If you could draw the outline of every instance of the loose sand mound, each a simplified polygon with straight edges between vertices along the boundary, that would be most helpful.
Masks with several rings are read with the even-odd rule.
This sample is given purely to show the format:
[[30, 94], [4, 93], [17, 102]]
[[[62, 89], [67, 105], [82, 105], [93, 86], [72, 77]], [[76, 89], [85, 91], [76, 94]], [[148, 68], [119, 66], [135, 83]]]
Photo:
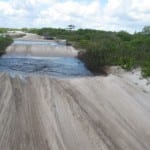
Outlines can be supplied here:
[[47, 77], [31, 76], [22, 81], [19, 77], [12, 78], [5, 74], [1, 74], [0, 79], [0, 150], [150, 150], [150, 92], [146, 93], [144, 92], [133, 84], [129, 83], [118, 77], [111, 75], [107, 77], [80, 78], [74, 79], [54, 79]]

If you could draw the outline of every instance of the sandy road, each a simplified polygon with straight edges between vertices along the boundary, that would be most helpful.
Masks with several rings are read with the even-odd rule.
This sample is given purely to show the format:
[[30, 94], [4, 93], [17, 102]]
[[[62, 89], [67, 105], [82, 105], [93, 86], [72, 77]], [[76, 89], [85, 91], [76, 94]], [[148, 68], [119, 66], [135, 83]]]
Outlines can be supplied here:
[[149, 150], [150, 146], [150, 94], [144, 92], [131, 83], [122, 80], [121, 78], [111, 75], [107, 77], [79, 78], [73, 79], [55, 79], [45, 76], [42, 77], [36, 76], [27, 77], [24, 81], [17, 77], [16, 78], [12, 78], [5, 74], [1, 74], [0, 79], [0, 149], [3, 150], [80, 150]]
[[[13, 78], [6, 74], [0, 72], [0, 150], [150, 150], [150, 87], [145, 84], [146, 80], [139, 80], [137, 75], [123, 73], [119, 78], [117, 75], [110, 75], [106, 77], [90, 77], [66, 79], [56, 79], [46, 76], [31, 76], [27, 77], [23, 80], [18, 77]], [[38, 39], [37, 36], [30, 34], [30, 37], [24, 37], [24, 39]], [[18, 52], [23, 53], [23, 50], [16, 48]], [[42, 49], [39, 49], [35, 51], [36, 55]], [[16, 50], [11, 47], [12, 53]], [[42, 55], [46, 55], [44, 51]]]

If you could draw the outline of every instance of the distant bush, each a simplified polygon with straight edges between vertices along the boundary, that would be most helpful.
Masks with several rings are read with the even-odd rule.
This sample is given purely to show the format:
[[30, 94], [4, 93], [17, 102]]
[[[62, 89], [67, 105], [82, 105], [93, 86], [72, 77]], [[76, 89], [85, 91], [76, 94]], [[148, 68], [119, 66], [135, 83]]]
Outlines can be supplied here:
[[0, 55], [4, 54], [5, 52], [6, 47], [10, 45], [13, 41], [12, 38], [8, 37], [4, 37], [0, 36]]
[[132, 39], [132, 35], [124, 31], [121, 31], [117, 33], [117, 35], [121, 40], [126, 41], [130, 41]]
[[145, 61], [142, 67], [143, 76], [146, 77], [150, 77], [150, 62], [148, 60], [146, 63]]
[[142, 31], [142, 33], [146, 35], [150, 35], [150, 26], [145, 26]]
[[7, 29], [5, 28], [0, 28], [0, 33], [6, 33], [7, 31]]

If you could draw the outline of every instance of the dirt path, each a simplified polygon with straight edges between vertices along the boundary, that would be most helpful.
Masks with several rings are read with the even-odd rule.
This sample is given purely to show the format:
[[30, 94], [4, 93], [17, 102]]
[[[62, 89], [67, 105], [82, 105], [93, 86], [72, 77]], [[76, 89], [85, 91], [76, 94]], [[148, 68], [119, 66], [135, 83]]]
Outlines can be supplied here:
[[145, 93], [134, 85], [121, 79], [121, 78], [111, 75], [107, 77], [79, 78], [75, 79], [55, 79], [45, 76], [42, 77], [36, 76], [29, 77], [22, 81], [19, 77], [12, 78], [5, 74], [1, 74], [0, 77], [0, 147], [1, 150], [149, 150], [150, 146], [150, 93]]

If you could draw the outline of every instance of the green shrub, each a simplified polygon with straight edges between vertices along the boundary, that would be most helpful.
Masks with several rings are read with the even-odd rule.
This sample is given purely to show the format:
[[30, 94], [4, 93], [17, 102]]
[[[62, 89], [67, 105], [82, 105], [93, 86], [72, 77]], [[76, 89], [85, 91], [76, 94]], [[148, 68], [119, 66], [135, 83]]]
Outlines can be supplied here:
[[117, 35], [121, 40], [126, 41], [130, 41], [132, 39], [132, 35], [124, 31], [121, 31], [117, 33]]
[[106, 66], [119, 65], [123, 68], [129, 70], [135, 67], [142, 67], [142, 71], [144, 76], [150, 76], [149, 72], [150, 58], [150, 41], [149, 26], [145, 27], [141, 33], [136, 33], [132, 35], [124, 31], [121, 31], [117, 33], [115, 32], [109, 32], [96, 30], [84, 29], [80, 29], [76, 31], [70, 31], [63, 29], [54, 29], [50, 28], [36, 29], [29, 29], [30, 32], [36, 33], [40, 35], [47, 35], [65, 39], [70, 42], [77, 48], [85, 51], [85, 52], [79, 54], [81, 55], [82, 54], [82, 57], [80, 56], [88, 68], [93, 71], [97, 71], [98, 72], [100, 67], [102, 66]]
[[129, 70], [133, 69], [134, 65], [134, 59], [129, 57], [121, 57], [120, 60], [119, 65], [124, 69]]
[[8, 37], [4, 37], [0, 36], [0, 55], [4, 54], [5, 52], [6, 47], [10, 45], [13, 41], [12, 38]]
[[142, 68], [143, 75], [144, 77], [148, 77], [149, 76], [150, 78], [150, 62], [146, 61], [148, 62], [145, 62]]
[[0, 33], [6, 33], [7, 31], [7, 29], [5, 28], [0, 28]]

